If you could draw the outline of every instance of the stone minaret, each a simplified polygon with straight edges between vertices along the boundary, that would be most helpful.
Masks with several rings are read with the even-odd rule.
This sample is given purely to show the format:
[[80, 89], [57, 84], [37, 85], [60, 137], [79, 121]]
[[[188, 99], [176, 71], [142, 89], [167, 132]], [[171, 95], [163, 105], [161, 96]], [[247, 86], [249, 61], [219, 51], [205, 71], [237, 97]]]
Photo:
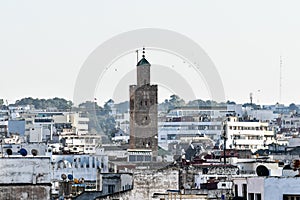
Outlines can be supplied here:
[[137, 63], [137, 85], [131, 85], [130, 88], [130, 149], [137, 150], [152, 150], [152, 156], [151, 161], [156, 161], [157, 156], [158, 144], [158, 135], [157, 120], [157, 85], [150, 85], [150, 64], [145, 58], [143, 50], [143, 56], [141, 60]]

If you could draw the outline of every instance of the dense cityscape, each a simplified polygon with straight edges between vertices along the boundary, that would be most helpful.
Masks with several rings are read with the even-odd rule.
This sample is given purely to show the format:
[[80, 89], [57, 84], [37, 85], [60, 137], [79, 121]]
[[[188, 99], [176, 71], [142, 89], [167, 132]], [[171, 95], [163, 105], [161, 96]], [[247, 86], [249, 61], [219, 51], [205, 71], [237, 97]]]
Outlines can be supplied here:
[[1, 190], [0, 199], [168, 199], [246, 199], [250, 200], [271, 199], [282, 199], [287, 200], [300, 198], [299, 180], [300, 161], [299, 157], [300, 141], [299, 133], [300, 127], [299, 106], [293, 103], [287, 106], [278, 103], [274, 105], [258, 105], [253, 103], [253, 95], [249, 94], [249, 102], [238, 104], [232, 101], [222, 102], [195, 100], [186, 102], [175, 94], [159, 104], [157, 98], [158, 86], [150, 84], [150, 65], [144, 54], [136, 65], [137, 84], [129, 86], [130, 100], [116, 104], [111, 98], [101, 107], [91, 100], [74, 107], [72, 102], [61, 98], [45, 99], [23, 98], [10, 105], [6, 100], [1, 100], [1, 119], [0, 123], [1, 145], [0, 172]]
[[300, 200], [300, 93], [297, 88], [300, 71], [300, 1], [266, 0], [239, 1], [195, 0], [186, 1], [166, 0], [162, 1], [78, 0], [49, 1], [29, 0], [24, 1], [4, 0], [0, 2], [0, 162], [0, 200]]

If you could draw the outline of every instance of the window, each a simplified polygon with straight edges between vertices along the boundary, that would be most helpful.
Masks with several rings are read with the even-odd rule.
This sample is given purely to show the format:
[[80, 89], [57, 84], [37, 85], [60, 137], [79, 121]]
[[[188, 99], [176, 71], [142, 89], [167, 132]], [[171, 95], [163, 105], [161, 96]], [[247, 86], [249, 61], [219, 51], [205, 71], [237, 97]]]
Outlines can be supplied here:
[[114, 193], [115, 189], [115, 185], [108, 185], [108, 193], [110, 194]]
[[261, 195], [262, 194], [258, 193], [256, 195], [255, 193], [256, 199], [257, 200], [261, 200]]
[[243, 184], [242, 193], [244, 198], [247, 198], [247, 184]]
[[254, 193], [249, 193], [248, 196], [248, 200], [254, 200]]
[[238, 186], [239, 185], [235, 184], [235, 188], [234, 193], [235, 193], [235, 197], [238, 197]]
[[175, 140], [176, 138], [176, 134], [168, 134], [167, 137], [168, 140]]
[[294, 195], [284, 194], [283, 196], [283, 200], [300, 200], [300, 195]]

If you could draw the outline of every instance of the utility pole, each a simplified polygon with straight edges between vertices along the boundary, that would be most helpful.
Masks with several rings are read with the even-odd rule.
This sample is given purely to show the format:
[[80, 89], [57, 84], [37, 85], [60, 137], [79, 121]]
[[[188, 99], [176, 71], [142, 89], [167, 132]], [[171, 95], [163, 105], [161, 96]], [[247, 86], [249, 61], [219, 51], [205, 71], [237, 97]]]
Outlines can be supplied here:
[[227, 118], [224, 122], [223, 120], [223, 133], [222, 137], [224, 141], [223, 149], [223, 153], [224, 165], [226, 165], [226, 141], [227, 139], [226, 132], [227, 120], [226, 122]]

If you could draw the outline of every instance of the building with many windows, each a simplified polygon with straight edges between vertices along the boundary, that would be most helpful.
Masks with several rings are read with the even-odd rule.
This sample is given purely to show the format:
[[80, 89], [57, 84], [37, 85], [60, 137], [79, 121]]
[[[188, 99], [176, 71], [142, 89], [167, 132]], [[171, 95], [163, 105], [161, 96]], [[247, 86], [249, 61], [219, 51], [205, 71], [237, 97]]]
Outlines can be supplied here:
[[225, 131], [227, 140], [226, 143], [226, 148], [231, 149], [249, 149], [254, 152], [260, 149], [267, 149], [268, 145], [276, 142], [274, 130], [272, 130], [267, 122], [262, 122], [253, 120], [251, 121], [242, 121], [237, 117], [229, 116], [225, 122], [226, 129]]
[[160, 118], [158, 125], [158, 145], [167, 151], [169, 143], [180, 142], [180, 137], [185, 137], [190, 136], [194, 137], [199, 135], [206, 136], [216, 141], [221, 138], [222, 126], [222, 122], [224, 118], [228, 115], [236, 115], [237, 113], [242, 114], [242, 109], [241, 105], [230, 105], [226, 106], [212, 106], [190, 107], [182, 107], [176, 108], [170, 111], [167, 115]]

